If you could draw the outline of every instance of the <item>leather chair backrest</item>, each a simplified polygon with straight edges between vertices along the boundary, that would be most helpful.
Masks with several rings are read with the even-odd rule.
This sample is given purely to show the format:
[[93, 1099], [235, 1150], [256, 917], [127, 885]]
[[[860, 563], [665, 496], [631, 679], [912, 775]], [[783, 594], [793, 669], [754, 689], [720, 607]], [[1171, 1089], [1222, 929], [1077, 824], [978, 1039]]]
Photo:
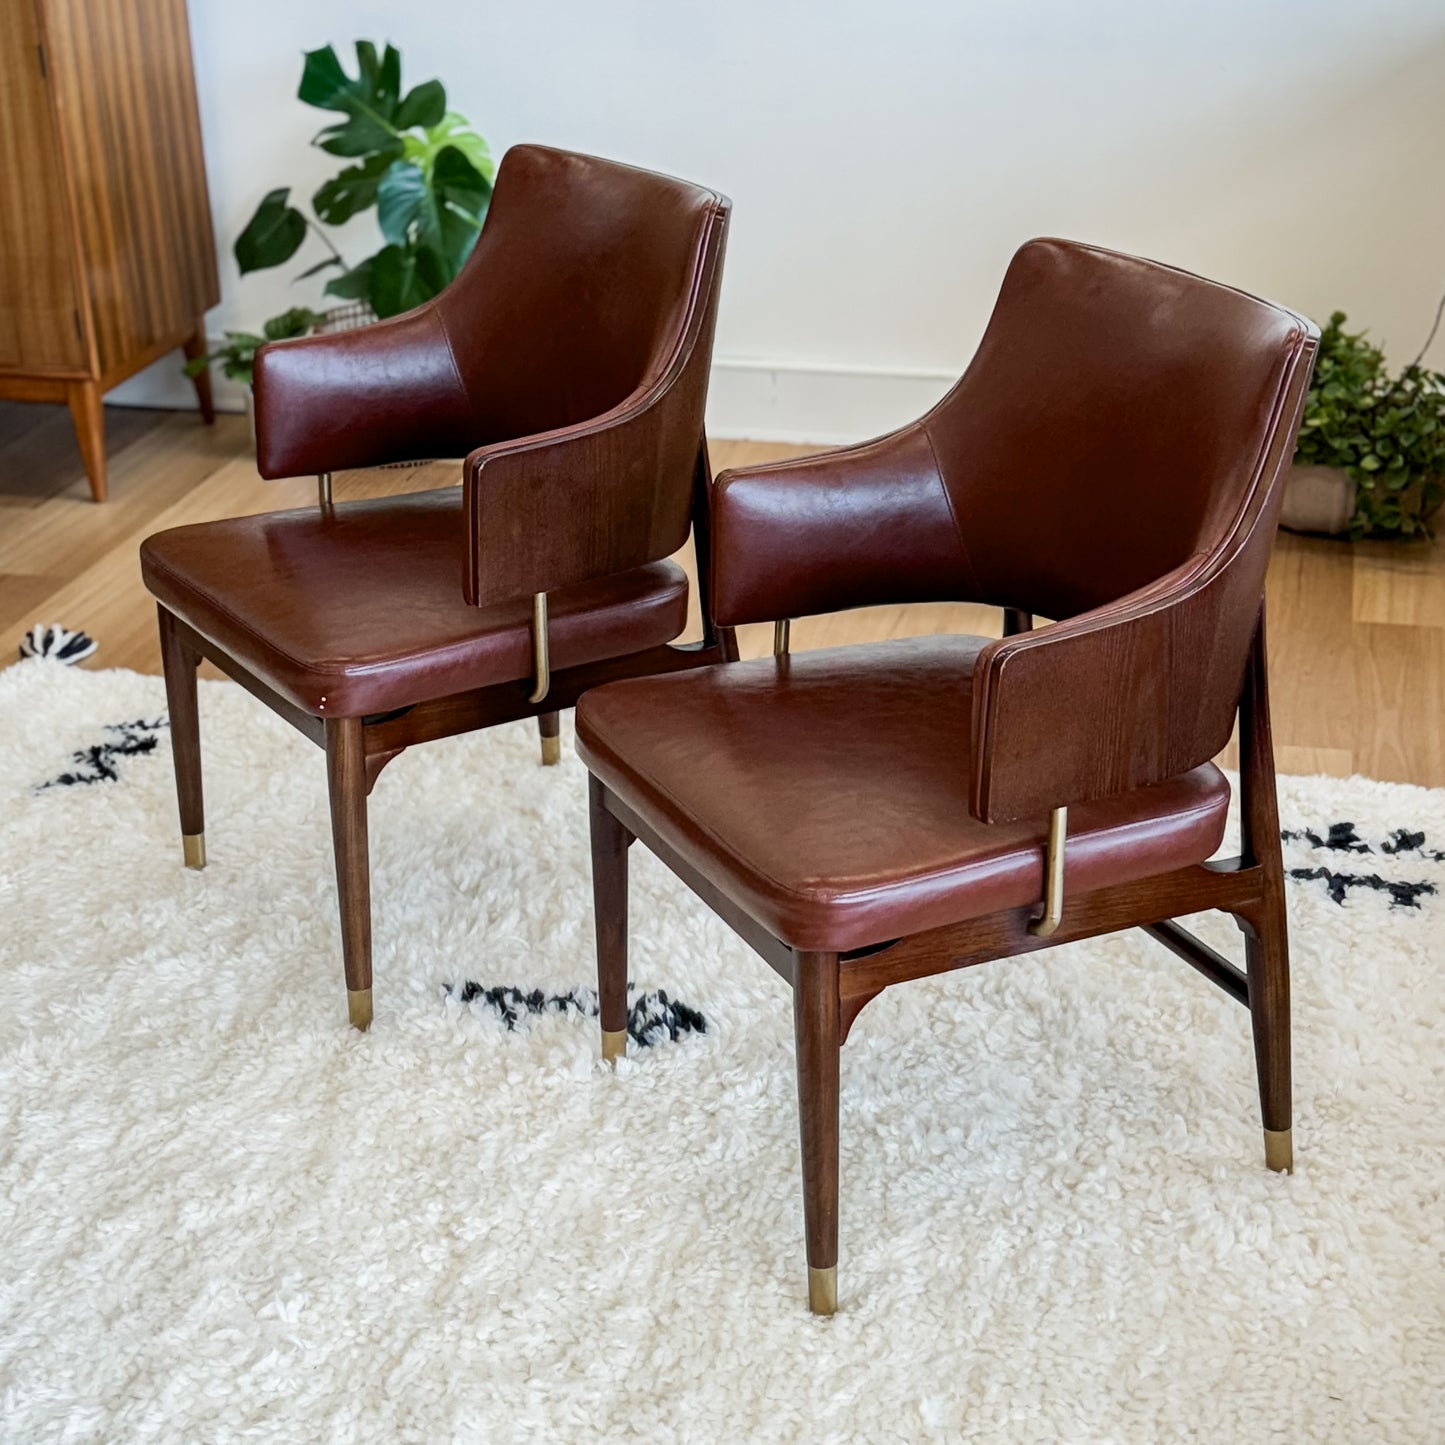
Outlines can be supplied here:
[[[1306, 321], [1283, 308], [1164, 265], [1074, 243], [1045, 239], [1025, 244], [1013, 259], [985, 335], [966, 374], [924, 422], [975, 574], [966, 590], [980, 600], [1060, 619], [1115, 601], [1217, 545], [1248, 509], [1278, 500], [1277, 476], [1258, 473], [1278, 424], [1281, 388]], [[1267, 551], [1272, 526], [1256, 539]]]
[[714, 490], [712, 617], [725, 626], [886, 603], [964, 600], [1020, 609], [1052, 624], [988, 645], [975, 663], [972, 808], [986, 821], [1002, 821], [1160, 781], [1210, 759], [1228, 740], [1255, 629], [1279, 506], [1319, 336], [1311, 322], [1276, 305], [1154, 262], [1047, 238], [1026, 243], [1013, 259], [978, 352], [961, 380], [930, 413], [886, 436], [839, 452], [723, 473]]
[[269, 344], [256, 355], [255, 389], [258, 466], [263, 476], [280, 477], [436, 457], [465, 456], [463, 594], [475, 605], [550, 590], [666, 557], [685, 542], [690, 527], [730, 202], [723, 195], [678, 180], [581, 154], [525, 144], [508, 150], [500, 166], [489, 215], [468, 262], [441, 295], [411, 311], [358, 330]]
[[676, 180], [583, 156], [519, 146], [506, 155], [487, 225], [444, 325], [475, 400], [477, 436], [531, 439], [482, 441], [467, 457], [464, 487], [468, 547], [463, 593], [474, 605], [555, 589], [665, 558], [684, 544], [691, 529], [729, 205], [727, 198]]
[[[715, 193], [675, 179], [585, 155], [528, 145], [512, 147], [502, 160], [487, 221], [472, 255], [456, 280], [435, 302], [470, 403], [470, 432], [465, 450], [576, 424], [602, 415], [664, 373], [682, 340], [692, 308], [716, 301], [708, 288], [698, 297], [696, 279], [716, 241], [714, 226], [727, 203]], [[692, 440], [701, 437], [701, 415]]]
[[1229, 738], [1259, 615], [1267, 565], [1319, 334], [1310, 322], [1278, 306], [1156, 263], [1047, 239], [1022, 247], [1013, 263], [978, 355], [957, 387], [925, 421], [960, 533], [968, 546], [974, 596], [1064, 621], [1053, 627], [993, 644], [981, 654], [974, 676], [973, 810], [984, 820], [999, 821], [1156, 782], [1214, 757]]

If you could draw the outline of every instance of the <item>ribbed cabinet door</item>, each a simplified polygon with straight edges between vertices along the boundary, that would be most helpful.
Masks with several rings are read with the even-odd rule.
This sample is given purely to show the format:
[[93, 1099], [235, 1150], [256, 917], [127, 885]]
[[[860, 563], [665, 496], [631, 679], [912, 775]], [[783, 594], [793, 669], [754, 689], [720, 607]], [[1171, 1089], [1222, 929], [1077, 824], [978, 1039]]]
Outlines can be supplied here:
[[136, 361], [176, 346], [218, 298], [214, 245], [204, 167], [185, 0], [42, 0], [63, 140], [69, 163], [102, 377], [131, 369]]
[[83, 373], [87, 355], [80, 331], [64, 173], [52, 113], [35, 0], [0, 0], [0, 183], [0, 369], [27, 372]]

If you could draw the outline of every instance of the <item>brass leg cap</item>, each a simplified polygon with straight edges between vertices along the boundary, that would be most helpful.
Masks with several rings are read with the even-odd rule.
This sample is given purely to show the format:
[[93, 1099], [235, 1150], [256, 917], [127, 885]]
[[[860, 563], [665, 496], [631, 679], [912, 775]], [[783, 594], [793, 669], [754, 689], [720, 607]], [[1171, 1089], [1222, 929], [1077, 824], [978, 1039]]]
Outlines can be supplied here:
[[201, 832], [193, 835], [182, 835], [185, 867], [196, 870], [205, 869], [206, 863], [205, 834]]
[[1293, 1173], [1292, 1128], [1276, 1132], [1265, 1128], [1264, 1134], [1266, 1165], [1270, 1171]]
[[809, 1286], [809, 1306], [812, 1313], [821, 1316], [831, 1316], [837, 1311], [837, 1266], [821, 1269], [810, 1266], [808, 1270]]
[[366, 1031], [370, 1028], [373, 1017], [372, 992], [371, 988], [357, 990], [348, 990], [348, 1004], [349, 1020], [352, 1027], [360, 1031]]
[[541, 761], [543, 766], [557, 765], [561, 760], [561, 743], [560, 736], [544, 736], [540, 738], [541, 748]]
[[625, 1057], [626, 1051], [627, 1034], [626, 1030], [613, 1031], [602, 1030], [602, 1057], [604, 1061], [611, 1063]]

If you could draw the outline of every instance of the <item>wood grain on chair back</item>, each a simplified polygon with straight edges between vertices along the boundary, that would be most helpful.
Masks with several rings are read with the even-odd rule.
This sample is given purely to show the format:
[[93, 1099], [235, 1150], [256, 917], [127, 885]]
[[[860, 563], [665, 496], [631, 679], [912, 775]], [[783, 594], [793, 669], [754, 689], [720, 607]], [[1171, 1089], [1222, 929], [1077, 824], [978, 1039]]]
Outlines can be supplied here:
[[[468, 459], [466, 482], [469, 542], [466, 594], [475, 603], [553, 589], [665, 558], [687, 541], [695, 470], [702, 433], [729, 201], [714, 192], [625, 166], [536, 147], [518, 147], [504, 161], [487, 226], [464, 275], [474, 274], [474, 313], [446, 313], [446, 329], [475, 401], [479, 446]], [[566, 426], [575, 431], [559, 454], [555, 432]]]
[[1258, 613], [1282, 492], [1313, 362], [1317, 331], [1307, 320], [1272, 304], [1155, 263], [1062, 242], [1037, 240], [1018, 252], [975, 362], [926, 422], [962, 536], [979, 540], [971, 552], [976, 597], [1065, 621], [990, 647], [975, 672], [974, 812], [999, 822], [1158, 781], [1208, 761], [1229, 738]]

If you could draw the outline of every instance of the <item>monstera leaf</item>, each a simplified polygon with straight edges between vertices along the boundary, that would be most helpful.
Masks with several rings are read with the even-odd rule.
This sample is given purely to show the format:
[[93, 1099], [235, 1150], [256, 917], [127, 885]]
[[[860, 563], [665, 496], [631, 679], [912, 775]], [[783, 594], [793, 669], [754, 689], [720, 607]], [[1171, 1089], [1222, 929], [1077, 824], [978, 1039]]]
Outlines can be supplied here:
[[381, 179], [394, 162], [391, 151], [384, 151], [368, 157], [356, 165], [348, 167], [320, 187], [313, 196], [312, 205], [317, 217], [326, 224], [339, 225], [375, 204]]
[[403, 137], [404, 158], [423, 169], [429, 169], [441, 149], [450, 146], [458, 149], [479, 173], [490, 183], [495, 177], [495, 165], [487, 142], [470, 127], [469, 122], [457, 112], [447, 111], [438, 123], [426, 127], [421, 135], [410, 133]]
[[421, 305], [439, 292], [446, 283], [436, 252], [393, 244], [383, 248], [368, 264], [367, 297], [378, 317], [385, 318]]
[[416, 128], [430, 128], [439, 124], [446, 115], [446, 91], [440, 80], [432, 79], [413, 88], [401, 102], [396, 115], [397, 128], [404, 131]]
[[234, 251], [241, 274], [285, 263], [297, 251], [306, 235], [307, 223], [303, 214], [289, 203], [289, 188], [280, 188], [268, 193], [235, 243]]
[[342, 275], [332, 278], [323, 289], [325, 294], [348, 300], [363, 300], [369, 298], [371, 282], [370, 274], [373, 258], [369, 258], [354, 268], [344, 271]]
[[491, 182], [476, 169], [458, 147], [448, 145], [438, 152], [428, 173], [404, 160], [394, 163], [381, 181], [378, 196], [378, 217], [382, 232], [390, 244], [436, 254], [444, 284], [455, 276], [475, 242], [492, 191]]
[[357, 41], [358, 76], [349, 77], [331, 46], [306, 53], [299, 99], [319, 109], [339, 112], [346, 118], [321, 130], [315, 142], [328, 153], [348, 157], [373, 156], [379, 153], [400, 156], [403, 130], [440, 123], [446, 111], [445, 89], [438, 80], [428, 81], [401, 97], [400, 54], [388, 44], [380, 56], [371, 41]]
[[[316, 135], [313, 144], [348, 163], [341, 171], [316, 189], [311, 199], [315, 220], [291, 203], [289, 189], [270, 191], [236, 242], [236, 258], [243, 273], [277, 265], [292, 258], [312, 229], [330, 253], [301, 273], [300, 280], [330, 272], [324, 295], [368, 302], [378, 316], [390, 316], [425, 302], [450, 283], [473, 249], [489, 205], [495, 168], [488, 146], [461, 115], [448, 110], [445, 87], [431, 79], [403, 93], [400, 55], [394, 46], [357, 41], [355, 75], [348, 72], [331, 46], [306, 53], [298, 96], [304, 103], [339, 116]], [[375, 205], [384, 246], [356, 266], [349, 265], [322, 227], [346, 224]], [[240, 339], [247, 346], [255, 340], [249, 333]]]

